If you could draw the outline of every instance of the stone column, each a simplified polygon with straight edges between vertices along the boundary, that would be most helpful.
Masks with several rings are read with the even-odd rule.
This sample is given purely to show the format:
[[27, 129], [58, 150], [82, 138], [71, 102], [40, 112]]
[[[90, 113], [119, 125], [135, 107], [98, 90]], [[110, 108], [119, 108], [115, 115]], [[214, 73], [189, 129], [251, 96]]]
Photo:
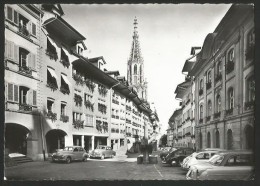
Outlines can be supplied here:
[[91, 150], [94, 150], [94, 142], [95, 136], [92, 136], [91, 139]]

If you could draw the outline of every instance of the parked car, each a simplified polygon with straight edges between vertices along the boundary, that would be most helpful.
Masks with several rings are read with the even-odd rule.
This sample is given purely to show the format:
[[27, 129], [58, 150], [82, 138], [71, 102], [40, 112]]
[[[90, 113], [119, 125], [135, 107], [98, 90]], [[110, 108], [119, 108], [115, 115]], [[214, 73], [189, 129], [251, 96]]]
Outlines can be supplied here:
[[171, 148], [165, 148], [159, 155], [162, 160], [171, 152], [177, 149], [173, 147], [169, 147]]
[[109, 146], [102, 145], [98, 145], [97, 148], [90, 153], [90, 158], [98, 158], [103, 159], [108, 157], [113, 158], [116, 154], [116, 152], [112, 150], [113, 149]]
[[184, 167], [191, 158], [197, 154], [199, 153], [195, 152], [185, 158], [183, 160], [181, 164], [181, 167]]
[[219, 152], [220, 151], [201, 151], [203, 152], [199, 152], [190, 157], [186, 162], [182, 164], [182, 168], [186, 170], [189, 170], [190, 167], [201, 162], [207, 162], [211, 157]]
[[60, 150], [52, 154], [52, 160], [53, 162], [58, 161], [63, 161], [69, 163], [71, 163], [71, 161], [78, 160], [86, 161], [88, 157], [88, 155], [84, 149], [80, 146], [68, 146], [61, 150]]
[[194, 149], [186, 147], [182, 147], [178, 149], [177, 149], [174, 151], [173, 151], [166, 156], [162, 162], [164, 164], [176, 165], [180, 166], [182, 161], [183, 161], [183, 159], [190, 155], [194, 152]]
[[186, 179], [189, 180], [244, 180], [248, 180], [253, 174], [254, 170], [253, 165], [253, 153], [250, 151], [226, 151], [215, 155], [207, 162], [200, 163], [192, 166], [186, 175]]

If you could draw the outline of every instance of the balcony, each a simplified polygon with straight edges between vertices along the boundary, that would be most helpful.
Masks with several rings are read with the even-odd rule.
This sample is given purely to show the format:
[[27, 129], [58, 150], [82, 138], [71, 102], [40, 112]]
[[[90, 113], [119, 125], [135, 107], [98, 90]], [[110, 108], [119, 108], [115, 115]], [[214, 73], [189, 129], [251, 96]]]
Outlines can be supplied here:
[[252, 101], [245, 102], [244, 106], [245, 110], [247, 110], [254, 109], [255, 101], [254, 100]]
[[28, 104], [24, 103], [19, 105], [19, 110], [26, 111], [32, 111], [32, 106]]
[[27, 26], [21, 25], [19, 25], [19, 32], [28, 37], [30, 34], [26, 27]]
[[226, 110], [226, 115], [228, 116], [233, 114], [233, 108], [229, 108], [231, 109]]
[[74, 121], [73, 124], [74, 128], [79, 129], [83, 129], [84, 127], [84, 121], [78, 120]]
[[211, 88], [212, 84], [211, 82], [207, 82], [206, 84], [206, 88], [207, 90]]
[[89, 108], [93, 113], [94, 109], [94, 103], [90, 102], [92, 101], [86, 100], [85, 103], [84, 103], [86, 108]]
[[200, 97], [203, 93], [203, 89], [200, 89], [199, 91], [199, 95]]
[[60, 121], [61, 121], [65, 123], [69, 121], [69, 116], [64, 115], [60, 115]]
[[234, 62], [232, 61], [228, 61], [226, 65], [226, 74], [227, 74], [231, 73], [234, 69]]
[[20, 66], [19, 69], [19, 71], [27, 75], [31, 75], [30, 76], [32, 75], [32, 71], [31, 68], [30, 68], [26, 66]]
[[56, 121], [57, 119], [57, 114], [51, 111], [48, 111], [46, 116], [47, 118], [52, 120], [52, 122]]
[[85, 83], [86, 85], [92, 93], [93, 93], [96, 86], [94, 82], [91, 80], [87, 78], [85, 78]]
[[219, 118], [221, 116], [221, 112], [216, 112], [218, 113], [214, 113], [214, 118]]
[[217, 74], [215, 80], [217, 82], [222, 80], [222, 74]]

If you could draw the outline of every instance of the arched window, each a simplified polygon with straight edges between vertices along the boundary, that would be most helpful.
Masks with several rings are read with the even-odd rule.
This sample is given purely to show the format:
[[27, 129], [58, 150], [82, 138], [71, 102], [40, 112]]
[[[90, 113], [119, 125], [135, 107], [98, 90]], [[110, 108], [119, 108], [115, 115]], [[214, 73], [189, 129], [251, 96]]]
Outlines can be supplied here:
[[233, 136], [232, 131], [230, 128], [227, 132], [227, 149], [229, 150], [233, 148]]
[[233, 48], [229, 50], [228, 55], [228, 61], [230, 62], [234, 62], [234, 48]]
[[203, 105], [200, 105], [200, 119], [203, 119]]
[[221, 98], [219, 94], [218, 94], [216, 98], [216, 109], [217, 113], [221, 112]]
[[209, 70], [207, 74], [207, 82], [210, 83], [211, 81], [211, 70]]
[[207, 107], [208, 111], [208, 116], [211, 116], [212, 112], [212, 104], [211, 100], [208, 100], [208, 109]]
[[220, 148], [220, 138], [219, 131], [217, 129], [215, 136], [216, 134], [216, 148]]
[[248, 78], [247, 81], [247, 92], [248, 90], [247, 95], [247, 99], [246, 101], [250, 102], [255, 101], [255, 80], [253, 76], [252, 76]]
[[228, 94], [228, 105], [229, 103], [228, 108], [229, 109], [233, 109], [234, 107], [234, 91], [232, 87], [230, 89], [229, 87]]
[[135, 63], [134, 68], [134, 75], [138, 74], [137, 73], [137, 65]]
[[211, 136], [209, 131], [207, 134], [207, 147], [210, 148], [211, 146]]
[[203, 79], [201, 79], [200, 82], [199, 86], [201, 90], [202, 88], [203, 90]]

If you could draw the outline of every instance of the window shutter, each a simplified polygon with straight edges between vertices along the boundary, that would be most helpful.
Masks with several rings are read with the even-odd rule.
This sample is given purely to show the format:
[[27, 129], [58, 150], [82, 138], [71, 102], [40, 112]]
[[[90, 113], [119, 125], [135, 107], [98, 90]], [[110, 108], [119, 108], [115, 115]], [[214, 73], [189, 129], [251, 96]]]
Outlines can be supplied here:
[[36, 106], [37, 104], [37, 91], [33, 90], [33, 98], [32, 105]]
[[32, 25], [31, 27], [32, 23], [29, 21], [26, 26], [27, 29], [30, 34], [33, 32], [31, 32], [32, 28], [31, 29]]
[[13, 54], [14, 58], [14, 62], [18, 64], [19, 64], [19, 46], [14, 44], [14, 51], [13, 49], [14, 56]]
[[32, 23], [31, 29], [33, 29], [31, 31], [32, 35], [36, 36], [36, 24]]
[[14, 85], [14, 102], [19, 102], [19, 86], [18, 85]]
[[9, 57], [8, 56], [8, 40], [5, 39], [5, 51], [4, 55], [5, 53], [5, 58]]
[[33, 99], [32, 90], [31, 89], [27, 91], [27, 100], [28, 100], [27, 104], [32, 105], [33, 103]]
[[7, 19], [10, 19], [8, 20], [13, 21], [13, 9], [11, 7], [7, 6]]
[[8, 83], [7, 94], [7, 100], [9, 101], [13, 101], [13, 84], [12, 83]]
[[19, 21], [18, 16], [19, 15], [17, 11], [14, 10], [13, 13], [14, 18], [13, 16], [13, 21], [17, 26], [19, 24], [18, 19]]
[[32, 68], [32, 59], [31, 54], [30, 52], [27, 56], [27, 63], [28, 67]]
[[31, 53], [31, 58], [30, 56], [31, 60], [31, 67], [32, 69], [36, 69], [36, 58], [35, 54]]

